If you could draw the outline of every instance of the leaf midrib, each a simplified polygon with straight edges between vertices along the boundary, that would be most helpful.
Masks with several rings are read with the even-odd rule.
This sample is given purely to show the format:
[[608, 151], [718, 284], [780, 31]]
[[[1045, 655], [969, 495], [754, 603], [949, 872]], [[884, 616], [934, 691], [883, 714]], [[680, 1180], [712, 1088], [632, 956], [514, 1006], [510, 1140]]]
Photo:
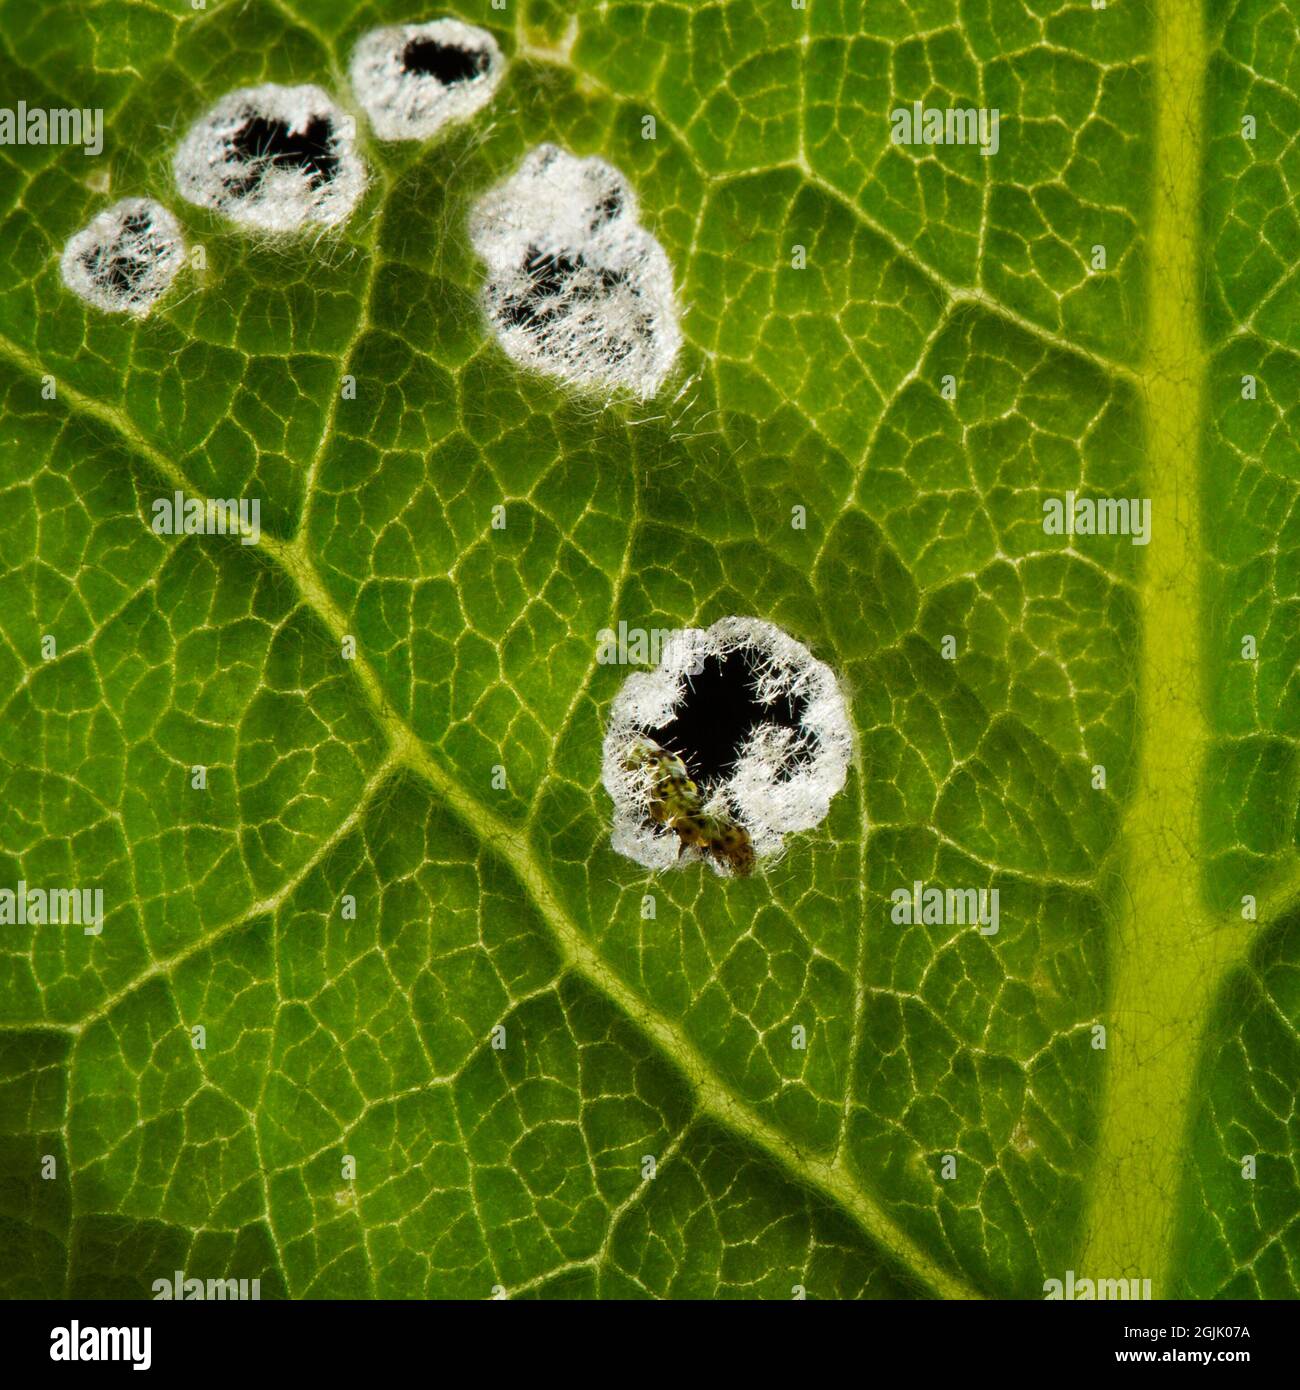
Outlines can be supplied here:
[[1146, 466], [1154, 528], [1139, 586], [1142, 644], [1137, 678], [1139, 747], [1136, 781], [1116, 847], [1116, 915], [1108, 948], [1114, 979], [1105, 1017], [1108, 1034], [1099, 1141], [1081, 1247], [1081, 1277], [1151, 1279], [1155, 1297], [1166, 1297], [1195, 1073], [1210, 1007], [1227, 971], [1241, 959], [1253, 935], [1248, 923], [1208, 911], [1204, 895], [1201, 818], [1210, 734], [1205, 714], [1201, 441], [1207, 357], [1203, 347], [1199, 244], [1206, 49], [1200, 0], [1157, 0], [1153, 60], [1156, 102], [1152, 202], [1147, 259], [1148, 337], [1138, 386], [1145, 416]]

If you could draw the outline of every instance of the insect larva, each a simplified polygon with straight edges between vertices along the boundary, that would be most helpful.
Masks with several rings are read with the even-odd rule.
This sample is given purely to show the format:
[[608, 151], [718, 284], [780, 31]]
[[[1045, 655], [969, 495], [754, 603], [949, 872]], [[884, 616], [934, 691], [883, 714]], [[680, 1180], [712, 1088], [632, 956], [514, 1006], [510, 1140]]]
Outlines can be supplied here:
[[625, 767], [631, 771], [645, 769], [651, 774], [649, 816], [655, 824], [668, 826], [677, 835], [682, 847], [690, 846], [728, 866], [736, 876], [749, 876], [754, 866], [753, 848], [748, 832], [728, 816], [705, 813], [703, 809], [703, 798], [680, 758], [649, 739], [639, 739], [632, 745], [625, 760]]

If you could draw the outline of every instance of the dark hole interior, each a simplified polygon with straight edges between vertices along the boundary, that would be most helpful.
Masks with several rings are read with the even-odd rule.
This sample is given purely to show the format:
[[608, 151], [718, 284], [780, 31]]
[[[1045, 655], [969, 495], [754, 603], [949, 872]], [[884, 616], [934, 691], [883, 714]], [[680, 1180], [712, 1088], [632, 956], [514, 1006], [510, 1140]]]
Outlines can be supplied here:
[[408, 43], [402, 55], [402, 64], [404, 72], [432, 77], [442, 85], [449, 86], [479, 77], [487, 71], [489, 60], [487, 52], [481, 49], [470, 49], [440, 43], [432, 38], [419, 38]]
[[[123, 250], [123, 240], [129, 236], [134, 240], [152, 229], [152, 219], [148, 213], [135, 212], [122, 221], [122, 236], [115, 243], [110, 254], [95, 250], [89, 251], [81, 258], [87, 269], [100, 284], [110, 288], [119, 295], [128, 296], [134, 294], [143, 280], [150, 266], [150, 256], [138, 254], [141, 248], [137, 244], [133, 253]], [[147, 242], [144, 249], [149, 250]]]
[[[530, 246], [524, 268], [529, 279], [524, 290], [505, 299], [497, 312], [504, 325], [540, 332], [552, 324], [566, 303], [589, 302], [626, 282], [627, 272], [601, 267], [595, 270], [596, 283], [579, 273], [589, 268], [581, 254], [545, 252]], [[648, 340], [653, 330], [652, 320], [642, 313], [636, 316], [618, 333], [611, 332], [603, 345], [603, 355], [610, 366], [616, 366], [629, 356], [636, 345], [631, 333]]]
[[[545, 252], [530, 246], [524, 268], [528, 277], [528, 284], [525, 291], [506, 300], [500, 310], [502, 319], [511, 326], [538, 328], [554, 315], [562, 297], [571, 294], [577, 298], [590, 298], [599, 291], [585, 283], [574, 283], [580, 272], [588, 268], [581, 254], [571, 256], [564, 252]], [[625, 278], [624, 273], [602, 268], [596, 272], [600, 290], [607, 291], [619, 285]]]
[[571, 258], [563, 253], [542, 252], [536, 248], [530, 248], [525, 268], [529, 278], [530, 295], [536, 298], [553, 298], [562, 293], [568, 282], [585, 266], [581, 256]]
[[240, 193], [246, 193], [259, 182], [268, 164], [283, 169], [299, 169], [308, 172], [310, 186], [315, 187], [334, 178], [340, 161], [335, 148], [333, 124], [327, 116], [313, 117], [302, 131], [291, 131], [286, 121], [255, 114], [232, 136], [231, 147], [235, 156], [250, 167], [230, 181], [230, 186]]
[[688, 679], [688, 691], [669, 722], [648, 733], [659, 745], [680, 755], [690, 775], [702, 788], [726, 779], [733, 771], [743, 747], [755, 729], [767, 723], [796, 731], [796, 747], [807, 747], [807, 736], [802, 726], [807, 703], [803, 696], [784, 695], [765, 705], [757, 697], [754, 663], [760, 656], [753, 648], [743, 647], [732, 650], [723, 657], [706, 657], [702, 673]]
[[595, 231], [610, 221], [622, 211], [622, 199], [618, 191], [611, 191], [603, 197], [596, 206], [595, 215], [591, 223], [591, 230]]

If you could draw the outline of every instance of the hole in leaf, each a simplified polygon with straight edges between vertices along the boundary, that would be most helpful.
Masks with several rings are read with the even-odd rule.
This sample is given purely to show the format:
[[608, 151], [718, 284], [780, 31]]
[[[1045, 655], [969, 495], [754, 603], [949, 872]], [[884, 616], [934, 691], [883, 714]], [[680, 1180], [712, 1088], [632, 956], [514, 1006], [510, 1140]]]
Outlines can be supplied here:
[[[743, 645], [721, 655], [711, 654], [704, 659], [701, 673], [687, 678], [687, 690], [668, 723], [648, 732], [659, 745], [679, 755], [693, 778], [704, 788], [729, 778], [751, 736], [760, 726], [768, 724], [793, 731], [795, 749], [807, 749], [810, 743], [803, 722], [807, 704], [806, 696], [788, 690], [767, 703], [759, 697], [758, 675], [762, 654], [752, 647]], [[784, 777], [792, 776], [792, 769], [784, 768]]]
[[489, 270], [483, 293], [488, 315], [506, 352], [517, 361], [577, 385], [629, 388], [644, 400], [657, 392], [672, 366], [681, 342], [671, 268], [660, 244], [638, 223], [636, 198], [620, 172], [600, 159], [580, 159], [553, 145], [540, 145], [527, 156], [516, 173], [478, 200], [471, 222], [471, 240]]
[[179, 192], [193, 204], [214, 209], [244, 226], [275, 233], [294, 233], [311, 226], [335, 226], [348, 218], [367, 187], [366, 171], [354, 148], [355, 122], [323, 89], [310, 84], [293, 87], [267, 84], [228, 93], [193, 123], [172, 159]]
[[68, 240], [61, 262], [64, 283], [89, 303], [108, 311], [144, 315], [170, 284], [179, 269], [184, 252], [179, 226], [163, 206], [147, 199], [127, 199], [99, 214], [88, 226]]
[[854, 742], [848, 708], [834, 672], [794, 638], [761, 619], [735, 616], [721, 618], [707, 629], [685, 628], [670, 634], [655, 669], [630, 673], [612, 704], [602, 749], [602, 781], [614, 804], [611, 847], [649, 869], [661, 870], [704, 859], [717, 874], [745, 876], [756, 863], [780, 853], [787, 835], [819, 825], [845, 782]]
[[512, 326], [535, 330], [545, 328], [556, 315], [567, 312], [570, 301], [594, 301], [600, 293], [607, 293], [625, 283], [627, 277], [624, 272], [603, 267], [590, 267], [580, 253], [571, 256], [563, 252], [544, 252], [532, 245], [528, 250], [523, 268], [526, 279], [524, 290], [504, 300], [500, 309], [501, 318]]
[[450, 123], [468, 120], [489, 102], [504, 73], [505, 61], [497, 42], [487, 30], [447, 18], [424, 23], [386, 26], [363, 33], [352, 53], [349, 71], [356, 98], [366, 112], [376, 137], [385, 141], [427, 139]]
[[103, 286], [126, 299], [132, 297], [146, 280], [152, 268], [153, 258], [147, 252], [145, 239], [152, 229], [154, 219], [146, 212], [135, 212], [124, 218], [121, 224], [121, 235], [107, 249], [99, 248], [87, 250], [82, 256], [82, 264]]
[[470, 81], [485, 74], [489, 68], [490, 54], [484, 50], [442, 43], [432, 38], [422, 37], [407, 43], [402, 56], [402, 69], [408, 73], [431, 77], [444, 86]]
[[301, 131], [292, 130], [288, 121], [255, 114], [232, 136], [231, 149], [238, 160], [246, 165], [245, 170], [227, 180], [229, 186], [238, 193], [246, 193], [263, 178], [268, 167], [306, 172], [310, 188], [316, 188], [334, 179], [339, 163], [333, 124], [327, 117], [313, 116]]

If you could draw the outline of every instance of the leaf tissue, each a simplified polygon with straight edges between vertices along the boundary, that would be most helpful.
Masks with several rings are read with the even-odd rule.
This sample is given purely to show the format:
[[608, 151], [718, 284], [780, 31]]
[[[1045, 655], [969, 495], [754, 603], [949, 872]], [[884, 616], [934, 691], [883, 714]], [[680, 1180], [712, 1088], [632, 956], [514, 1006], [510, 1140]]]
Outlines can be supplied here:
[[255, 1281], [261, 1298], [1294, 1298], [1300, 1295], [1300, 228], [1296, 1], [629, 0], [414, 6], [407, 0], [0, 0], [0, 1292], [10, 1297], [181, 1297], [188, 1281]]

